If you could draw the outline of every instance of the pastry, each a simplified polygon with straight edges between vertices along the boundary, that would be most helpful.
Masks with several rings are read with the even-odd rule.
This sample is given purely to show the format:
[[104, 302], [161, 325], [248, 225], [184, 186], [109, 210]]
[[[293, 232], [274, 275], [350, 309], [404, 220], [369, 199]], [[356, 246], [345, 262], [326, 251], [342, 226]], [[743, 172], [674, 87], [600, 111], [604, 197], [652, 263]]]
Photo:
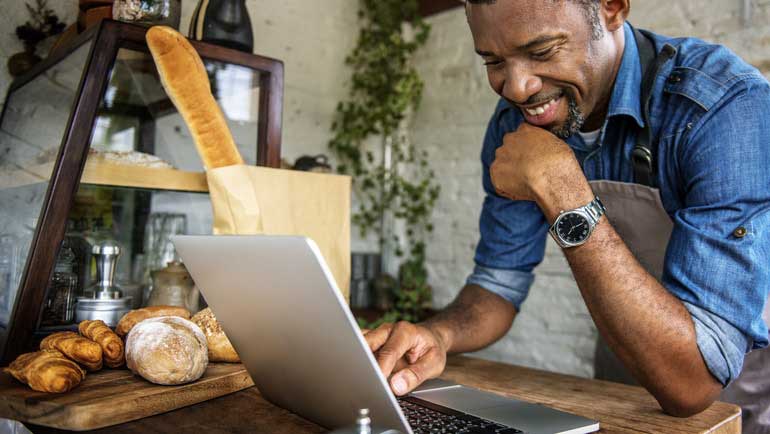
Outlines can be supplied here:
[[156, 65], [163, 86], [167, 94], [182, 116], [192, 135], [197, 149], [206, 169], [210, 169], [244, 163], [233, 139], [221, 110], [211, 92], [208, 74], [199, 55], [184, 36], [169, 27], [163, 26], [156, 26], [149, 29], [146, 34], [146, 41]]
[[188, 319], [191, 317], [191, 313], [186, 309], [182, 307], [172, 306], [152, 306], [139, 309], [131, 310], [121, 318], [114, 331], [121, 337], [126, 336], [134, 325], [146, 319], [155, 317], [168, 316], [174, 316]]
[[179, 317], [158, 317], [144, 320], [136, 325], [130, 332], [126, 341], [126, 360], [128, 368], [133, 372], [153, 383], [165, 385], [172, 385], [188, 383], [196, 380], [202, 376], [208, 364], [207, 348], [206, 339], [199, 327], [190, 321]]
[[77, 333], [68, 331], [54, 333], [43, 339], [40, 344], [40, 349], [46, 349], [57, 350], [72, 360], [82, 365], [89, 371], [95, 371], [102, 368], [102, 349], [100, 345], [87, 338], [81, 336]]
[[103, 359], [104, 364], [112, 369], [123, 365], [125, 361], [124, 352], [124, 344], [121, 338], [114, 332], [101, 320], [85, 320], [79, 323], [78, 329], [80, 334], [89, 339], [99, 344], [102, 349]]
[[195, 314], [191, 320], [200, 327], [206, 337], [208, 348], [208, 357], [210, 362], [227, 362], [236, 363], [240, 362], [239, 357], [210, 308], [206, 308]]
[[18, 357], [4, 370], [18, 380], [28, 385], [34, 390], [43, 392], [58, 393], [66, 392], [76, 387], [85, 377], [86, 373], [79, 365], [66, 357], [60, 351], [45, 349], [36, 352], [23, 354]]

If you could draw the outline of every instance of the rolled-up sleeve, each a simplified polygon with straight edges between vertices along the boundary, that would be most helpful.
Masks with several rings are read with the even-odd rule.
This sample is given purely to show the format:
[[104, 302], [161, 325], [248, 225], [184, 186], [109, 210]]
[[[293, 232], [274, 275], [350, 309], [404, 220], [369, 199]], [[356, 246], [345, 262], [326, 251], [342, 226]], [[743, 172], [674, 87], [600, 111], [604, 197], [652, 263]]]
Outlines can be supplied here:
[[725, 386], [740, 373], [745, 352], [768, 346], [768, 330], [761, 316], [770, 286], [770, 142], [766, 133], [770, 130], [770, 90], [766, 83], [755, 80], [738, 86], [707, 112], [692, 129], [690, 135], [678, 149], [685, 204], [673, 215], [674, 227], [667, 250], [662, 281], [665, 287], [684, 302], [692, 317], [697, 336], [697, 343], [710, 372]]
[[534, 278], [533, 269], [543, 260], [547, 230], [547, 224], [540, 210], [534, 202], [524, 201], [513, 201], [498, 195], [494, 190], [489, 173], [489, 168], [494, 159], [496, 149], [502, 145], [502, 137], [507, 132], [515, 130], [521, 121], [512, 110], [508, 110], [507, 104], [502, 99], [488, 125], [481, 156], [482, 166], [482, 184], [486, 194], [483, 204], [479, 224], [480, 239], [477, 245], [474, 259], [476, 264], [474, 271], [467, 279], [467, 283], [475, 284], [499, 295], [510, 302], [519, 310], [528, 293]]
[[498, 295], [514, 305], [517, 311], [520, 311], [520, 307], [527, 296], [534, 279], [533, 273], [514, 270], [497, 269], [476, 265], [473, 272], [467, 279], [466, 284], [474, 284]]

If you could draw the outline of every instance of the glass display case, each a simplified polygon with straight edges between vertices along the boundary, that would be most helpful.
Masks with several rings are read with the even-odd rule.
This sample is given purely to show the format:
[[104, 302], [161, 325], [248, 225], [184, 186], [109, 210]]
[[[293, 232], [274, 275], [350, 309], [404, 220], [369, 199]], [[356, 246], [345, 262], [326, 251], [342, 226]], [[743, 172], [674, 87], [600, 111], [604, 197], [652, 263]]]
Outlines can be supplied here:
[[[156, 275], [177, 258], [168, 237], [177, 233], [202, 234], [211, 231], [211, 212], [204, 169], [186, 125], [165, 92], [144, 41], [145, 27], [107, 20], [83, 34], [68, 47], [11, 84], [0, 121], [0, 331], [0, 348], [4, 364], [36, 343], [39, 338], [52, 331], [76, 328], [76, 320], [89, 313], [134, 308], [148, 303]], [[247, 164], [279, 167], [280, 151], [283, 67], [280, 61], [195, 41], [191, 42], [204, 61], [213, 92]], [[195, 303], [190, 296], [184, 302]]]

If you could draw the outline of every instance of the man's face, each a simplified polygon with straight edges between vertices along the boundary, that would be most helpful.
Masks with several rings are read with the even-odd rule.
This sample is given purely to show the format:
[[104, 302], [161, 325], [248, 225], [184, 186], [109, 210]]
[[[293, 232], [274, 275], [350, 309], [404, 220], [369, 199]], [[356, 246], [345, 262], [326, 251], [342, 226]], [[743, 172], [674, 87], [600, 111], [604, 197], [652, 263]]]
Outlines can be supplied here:
[[527, 123], [548, 129], [559, 137], [565, 138], [579, 130], [586, 123], [586, 129], [598, 129], [601, 125], [609, 98], [619, 57], [612, 40], [602, 28], [598, 40], [583, 5], [573, 1], [517, 0], [498, 0], [490, 4], [467, 4], [466, 11], [476, 50], [486, 65], [489, 83], [495, 92], [520, 109]]

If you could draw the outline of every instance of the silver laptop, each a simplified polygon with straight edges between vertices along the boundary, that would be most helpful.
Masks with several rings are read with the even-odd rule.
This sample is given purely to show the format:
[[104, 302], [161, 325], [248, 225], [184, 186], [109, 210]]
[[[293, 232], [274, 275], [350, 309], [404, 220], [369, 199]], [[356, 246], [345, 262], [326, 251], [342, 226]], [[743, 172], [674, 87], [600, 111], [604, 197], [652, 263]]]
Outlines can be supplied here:
[[[239, 354], [242, 361], [263, 396], [273, 403], [329, 429], [353, 425], [360, 408], [369, 408], [372, 425], [380, 429], [394, 429], [406, 433], [428, 432], [423, 423], [446, 424], [446, 432], [533, 433], [587, 433], [599, 430], [598, 422], [538, 405], [518, 401], [468, 387], [442, 381], [429, 382], [407, 396], [397, 399], [392, 393], [316, 244], [305, 237], [248, 235], [244, 236], [175, 236], [173, 242], [197, 285]], [[464, 426], [473, 426], [474, 430], [464, 431]]]

